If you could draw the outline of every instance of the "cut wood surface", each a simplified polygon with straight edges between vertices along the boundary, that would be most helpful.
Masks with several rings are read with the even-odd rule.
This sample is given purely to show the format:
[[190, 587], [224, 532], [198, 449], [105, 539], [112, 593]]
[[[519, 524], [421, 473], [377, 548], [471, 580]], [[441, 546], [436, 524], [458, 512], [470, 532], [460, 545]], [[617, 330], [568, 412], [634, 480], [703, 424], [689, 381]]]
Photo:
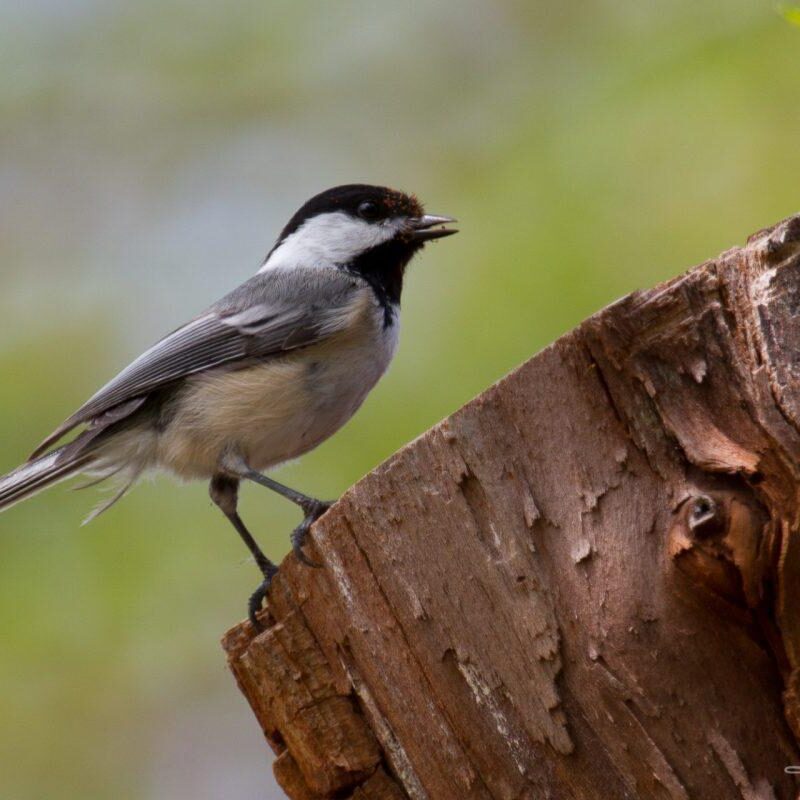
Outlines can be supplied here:
[[765, 800], [797, 797], [800, 759], [800, 216], [793, 217], [662, 286], [632, 294], [594, 316], [398, 453], [358, 483], [314, 526], [307, 550], [324, 568], [310, 569], [287, 556], [270, 591], [265, 631], [257, 636], [248, 622], [236, 626], [223, 638], [229, 664], [275, 752], [277, 779], [293, 800], [333, 798], [448, 800], [534, 798], [682, 798]]

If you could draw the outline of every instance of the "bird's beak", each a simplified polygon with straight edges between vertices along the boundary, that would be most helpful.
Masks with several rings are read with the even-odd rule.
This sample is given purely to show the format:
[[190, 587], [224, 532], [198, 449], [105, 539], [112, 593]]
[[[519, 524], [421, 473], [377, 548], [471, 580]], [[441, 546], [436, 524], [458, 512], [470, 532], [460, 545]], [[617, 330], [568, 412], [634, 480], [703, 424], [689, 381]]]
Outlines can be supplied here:
[[409, 221], [410, 231], [410, 238], [414, 241], [423, 242], [448, 236], [457, 233], [457, 229], [443, 227], [447, 224], [456, 222], [455, 219], [445, 216], [431, 215], [427, 214], [420, 217], [411, 218]]

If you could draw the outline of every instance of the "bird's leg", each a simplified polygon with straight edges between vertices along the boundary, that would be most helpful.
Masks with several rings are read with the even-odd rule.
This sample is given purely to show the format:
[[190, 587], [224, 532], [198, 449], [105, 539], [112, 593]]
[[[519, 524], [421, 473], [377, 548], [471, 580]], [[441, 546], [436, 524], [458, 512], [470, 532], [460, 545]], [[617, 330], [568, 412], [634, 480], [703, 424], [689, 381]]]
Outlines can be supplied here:
[[241, 456], [233, 454], [228, 454], [221, 460], [221, 468], [240, 479], [250, 480], [274, 491], [299, 506], [304, 513], [304, 520], [295, 528], [290, 537], [293, 551], [301, 562], [312, 567], [322, 566], [309, 558], [302, 549], [307, 534], [312, 524], [330, 508], [333, 503], [316, 499], [292, 489], [274, 480], [251, 468]]
[[319, 500], [303, 494], [283, 485], [256, 471], [250, 470], [244, 476], [245, 478], [275, 491], [298, 505], [304, 513], [304, 520], [291, 532], [290, 539], [293, 551], [298, 559], [308, 566], [317, 568], [322, 566], [308, 557], [302, 549], [307, 534], [312, 524], [328, 510], [332, 503]]
[[263, 576], [262, 582], [249, 599], [248, 608], [248, 618], [255, 629], [259, 631], [263, 630], [263, 626], [257, 618], [257, 613], [261, 608], [273, 577], [278, 571], [277, 566], [265, 556], [238, 513], [237, 509], [239, 480], [219, 474], [215, 476], [210, 483], [209, 492], [212, 499], [230, 521], [250, 551]]

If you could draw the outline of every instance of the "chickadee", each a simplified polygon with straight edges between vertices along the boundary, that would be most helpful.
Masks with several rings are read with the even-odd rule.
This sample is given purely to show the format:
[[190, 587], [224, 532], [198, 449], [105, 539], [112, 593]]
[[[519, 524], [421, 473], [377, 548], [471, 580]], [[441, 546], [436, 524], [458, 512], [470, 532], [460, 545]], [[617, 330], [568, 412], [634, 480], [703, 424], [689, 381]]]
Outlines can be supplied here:
[[[416, 198], [388, 188], [365, 185], [343, 185], [314, 196], [290, 219], [257, 274], [185, 325], [159, 341], [117, 375], [43, 441], [25, 464], [0, 479], [0, 511], [47, 487], [81, 472], [93, 476], [93, 484], [116, 476], [121, 486], [112, 499], [92, 513], [92, 517], [112, 506], [144, 473], [162, 469], [184, 479], [210, 479], [210, 495], [246, 543], [264, 577], [249, 601], [249, 620], [259, 629], [256, 616], [277, 567], [262, 552], [236, 510], [239, 482], [247, 479], [273, 490], [302, 508], [304, 519], [291, 535], [293, 550], [304, 563], [313, 564], [301, 550], [310, 525], [331, 506], [276, 482], [261, 472], [308, 452], [332, 435], [354, 414], [388, 366], [396, 350], [403, 274], [411, 258], [426, 242], [456, 233], [449, 217], [425, 214]], [[55, 450], [50, 447], [80, 424], [87, 427], [73, 439]]]

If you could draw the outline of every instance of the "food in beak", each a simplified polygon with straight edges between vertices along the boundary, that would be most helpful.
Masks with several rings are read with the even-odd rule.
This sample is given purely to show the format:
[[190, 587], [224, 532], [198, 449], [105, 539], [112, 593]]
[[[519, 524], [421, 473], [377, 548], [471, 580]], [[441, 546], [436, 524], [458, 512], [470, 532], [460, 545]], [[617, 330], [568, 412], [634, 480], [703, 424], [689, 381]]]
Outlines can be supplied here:
[[411, 238], [415, 241], [427, 241], [444, 237], [457, 233], [457, 229], [444, 227], [449, 223], [455, 223], [456, 219], [445, 216], [431, 215], [427, 214], [410, 220]]

